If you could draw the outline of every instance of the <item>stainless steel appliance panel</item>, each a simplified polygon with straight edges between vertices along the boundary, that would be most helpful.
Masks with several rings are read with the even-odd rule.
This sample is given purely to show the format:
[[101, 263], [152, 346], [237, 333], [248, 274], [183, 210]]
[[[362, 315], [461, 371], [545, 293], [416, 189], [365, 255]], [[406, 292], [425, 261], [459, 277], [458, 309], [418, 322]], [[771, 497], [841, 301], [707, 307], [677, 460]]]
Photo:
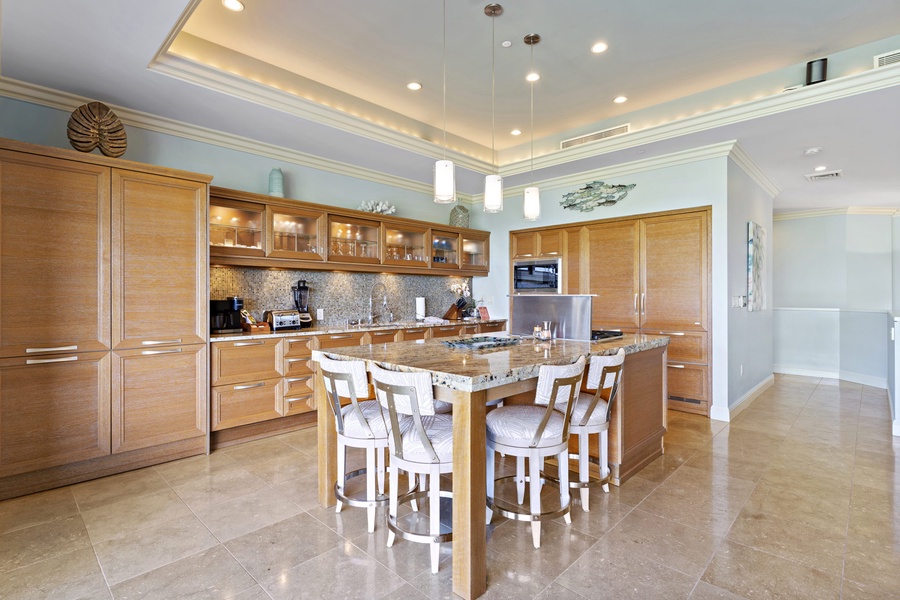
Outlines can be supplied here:
[[535, 326], [541, 325], [543, 321], [551, 321], [551, 330], [553, 337], [558, 338], [589, 341], [591, 337], [591, 295], [536, 294], [518, 295], [513, 296], [511, 327], [511, 334], [531, 336]]

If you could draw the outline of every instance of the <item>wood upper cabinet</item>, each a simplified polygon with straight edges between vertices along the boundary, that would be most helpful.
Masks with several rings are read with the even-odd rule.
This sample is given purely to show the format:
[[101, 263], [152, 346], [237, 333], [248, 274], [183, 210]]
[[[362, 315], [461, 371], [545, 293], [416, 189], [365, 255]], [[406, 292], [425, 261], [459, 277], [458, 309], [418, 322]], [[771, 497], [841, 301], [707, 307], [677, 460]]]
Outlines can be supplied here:
[[563, 240], [564, 234], [562, 230], [550, 230], [546, 231], [537, 231], [538, 250], [539, 256], [559, 256], [563, 254]]
[[382, 226], [383, 230], [383, 250], [384, 254], [382, 262], [387, 265], [395, 265], [413, 268], [427, 268], [429, 264], [430, 244], [430, 230], [423, 226], [414, 226], [404, 223], [384, 221]]
[[207, 220], [207, 187], [205, 183], [151, 174], [113, 169], [112, 177], [113, 261], [112, 267], [113, 315], [113, 349], [204, 343], [208, 336]]
[[117, 453], [146, 448], [172, 442], [205, 436], [208, 428], [207, 387], [209, 368], [205, 343], [174, 347], [113, 351], [112, 372], [112, 452]]
[[0, 325], [0, 357], [66, 352], [105, 351], [110, 348], [110, 232], [110, 169], [105, 167], [32, 154], [0, 150]]
[[586, 227], [578, 227], [565, 230], [563, 234], [563, 287], [564, 293], [570, 294], [591, 293], [589, 284], [590, 278], [590, 264], [587, 258], [588, 231]]
[[266, 209], [266, 240], [267, 256], [290, 258], [302, 260], [321, 261], [325, 259], [325, 213], [318, 211], [269, 206]]
[[536, 231], [516, 232], [511, 235], [511, 255], [513, 259], [522, 258], [551, 257], [562, 256], [564, 247], [563, 231], [556, 229], [542, 231]]
[[433, 229], [431, 231], [431, 257], [432, 268], [447, 269], [458, 269], [460, 266], [460, 258], [461, 234], [457, 232], [444, 231]]
[[110, 352], [90, 352], [38, 357], [0, 358], [0, 477], [4, 477], [110, 455]]
[[689, 212], [641, 220], [642, 289], [641, 306], [642, 328], [649, 329], [706, 331], [707, 327], [708, 250], [707, 212]]
[[605, 223], [597, 223], [587, 227], [589, 246], [586, 256], [589, 263], [589, 292], [596, 295], [592, 303], [592, 327], [599, 329], [640, 328], [639, 302], [640, 298], [640, 229], [638, 221], [614, 221]]
[[265, 204], [222, 198], [210, 198], [209, 215], [209, 256], [229, 256], [260, 257], [265, 256], [266, 251], [264, 247], [267, 232], [272, 230], [266, 225]]
[[482, 273], [488, 273], [490, 261], [489, 250], [489, 234], [485, 233], [470, 232], [462, 234], [462, 263], [461, 268], [468, 271], [474, 271]]
[[537, 256], [537, 233], [532, 231], [526, 232], [515, 233], [511, 235], [510, 254], [513, 259], [524, 258], [532, 258]]

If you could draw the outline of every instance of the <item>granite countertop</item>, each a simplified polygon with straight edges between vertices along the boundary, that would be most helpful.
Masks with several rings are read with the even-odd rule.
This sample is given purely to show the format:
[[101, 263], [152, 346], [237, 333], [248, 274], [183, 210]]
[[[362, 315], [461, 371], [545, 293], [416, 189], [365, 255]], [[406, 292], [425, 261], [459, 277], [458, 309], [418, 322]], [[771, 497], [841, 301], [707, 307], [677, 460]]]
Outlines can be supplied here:
[[[419, 340], [379, 345], [351, 346], [326, 350], [325, 353], [343, 358], [373, 361], [387, 367], [406, 372], [431, 372], [434, 385], [467, 392], [479, 391], [537, 377], [542, 364], [566, 364], [576, 361], [578, 356], [615, 354], [621, 347], [628, 354], [666, 346], [669, 340], [668, 336], [636, 334], [627, 334], [622, 338], [596, 342], [565, 340], [539, 341], [523, 338], [521, 344], [486, 350], [471, 350], [447, 347], [441, 339]], [[313, 361], [322, 355], [322, 351], [313, 351]]]
[[263, 339], [275, 337], [285, 337], [308, 336], [384, 330], [393, 329], [402, 329], [428, 327], [467, 326], [482, 323], [504, 323], [508, 319], [488, 319], [482, 320], [448, 321], [441, 323], [427, 323], [412, 321], [406, 321], [372, 325], [354, 326], [339, 325], [331, 326], [316, 326], [304, 329], [287, 329], [274, 332], [256, 333], [249, 332], [222, 334], [213, 334], [209, 337], [211, 342], [224, 341], [235, 341], [253, 339]]

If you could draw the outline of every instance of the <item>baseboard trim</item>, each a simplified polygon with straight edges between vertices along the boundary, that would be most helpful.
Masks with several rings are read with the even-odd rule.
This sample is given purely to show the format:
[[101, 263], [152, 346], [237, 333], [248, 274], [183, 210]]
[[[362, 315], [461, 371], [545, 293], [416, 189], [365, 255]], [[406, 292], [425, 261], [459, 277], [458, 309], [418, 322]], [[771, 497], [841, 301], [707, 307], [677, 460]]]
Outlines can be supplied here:
[[751, 405], [753, 401], [773, 385], [775, 381], [774, 374], [770, 375], [745, 394], [733, 404], [729, 406], [730, 417], [733, 419]]
[[892, 435], [895, 436], [900, 437], [900, 420], [895, 420], [893, 421], [892, 430]]
[[839, 379], [881, 389], [887, 389], [887, 377], [876, 377], [868, 375], [850, 372], [842, 371], [840, 373]]
[[775, 373], [790, 375], [825, 378], [838, 379], [840, 378], [840, 372], [832, 371], [824, 371], [791, 367], [784, 365], [776, 365], [772, 368]]
[[883, 389], [887, 389], [887, 377], [879, 377], [847, 371], [838, 371], [838, 372], [796, 368], [783, 365], [774, 365], [773, 371], [781, 374], [824, 378], [837, 379]]

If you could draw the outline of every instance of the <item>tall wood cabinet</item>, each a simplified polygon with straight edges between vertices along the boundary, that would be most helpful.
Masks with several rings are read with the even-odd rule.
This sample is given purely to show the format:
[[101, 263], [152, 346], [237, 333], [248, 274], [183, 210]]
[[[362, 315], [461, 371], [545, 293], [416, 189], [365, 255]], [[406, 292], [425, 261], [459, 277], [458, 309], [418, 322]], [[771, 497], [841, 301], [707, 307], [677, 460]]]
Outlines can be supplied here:
[[77, 152], [0, 140], [0, 499], [193, 454], [206, 450], [208, 380], [207, 217], [208, 177]]

